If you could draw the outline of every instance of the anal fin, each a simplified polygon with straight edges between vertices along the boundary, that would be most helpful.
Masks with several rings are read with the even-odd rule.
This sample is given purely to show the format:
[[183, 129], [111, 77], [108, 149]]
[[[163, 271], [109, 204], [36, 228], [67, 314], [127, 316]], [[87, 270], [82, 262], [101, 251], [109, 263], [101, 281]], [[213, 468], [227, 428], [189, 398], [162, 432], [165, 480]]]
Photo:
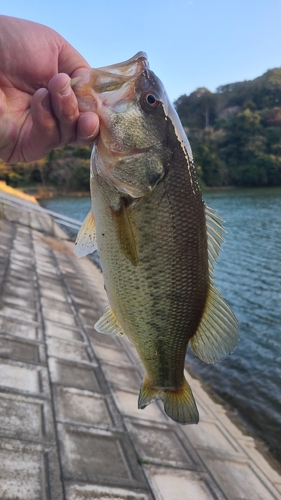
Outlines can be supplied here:
[[93, 214], [92, 210], [90, 210], [83, 223], [79, 231], [76, 239], [75, 244], [74, 252], [77, 257], [83, 257], [93, 252], [97, 249], [96, 244], [96, 236], [95, 223]]
[[100, 318], [94, 326], [96, 330], [100, 333], [110, 335], [120, 336], [124, 336], [125, 334], [118, 321], [114, 313], [110, 307], [108, 307], [108, 308], [101, 318]]

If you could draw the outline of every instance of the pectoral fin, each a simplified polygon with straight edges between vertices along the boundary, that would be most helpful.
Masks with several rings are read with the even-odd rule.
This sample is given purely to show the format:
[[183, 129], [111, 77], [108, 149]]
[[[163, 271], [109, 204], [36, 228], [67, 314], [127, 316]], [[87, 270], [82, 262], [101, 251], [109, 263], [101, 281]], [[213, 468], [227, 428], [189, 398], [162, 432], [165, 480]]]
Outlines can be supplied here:
[[190, 340], [190, 346], [197, 357], [202, 361], [206, 363], [215, 363], [222, 360], [233, 352], [237, 346], [240, 338], [240, 332], [238, 323], [234, 314], [217, 289], [211, 284], [209, 290], [204, 313], [198, 328], [196, 332]]
[[116, 230], [117, 237], [122, 250], [127, 259], [135, 266], [137, 265], [139, 260], [137, 244], [130, 220], [127, 211], [124, 200], [121, 199], [120, 206], [118, 210], [111, 208], [112, 215], [113, 217]]
[[96, 234], [94, 217], [91, 209], [90, 210], [81, 227], [78, 233], [75, 244], [74, 252], [77, 257], [82, 257], [87, 255], [93, 252], [97, 249], [96, 244]]
[[108, 307], [108, 308], [101, 318], [99, 319], [95, 325], [95, 329], [100, 333], [109, 335], [124, 336], [125, 334], [122, 329], [113, 311]]

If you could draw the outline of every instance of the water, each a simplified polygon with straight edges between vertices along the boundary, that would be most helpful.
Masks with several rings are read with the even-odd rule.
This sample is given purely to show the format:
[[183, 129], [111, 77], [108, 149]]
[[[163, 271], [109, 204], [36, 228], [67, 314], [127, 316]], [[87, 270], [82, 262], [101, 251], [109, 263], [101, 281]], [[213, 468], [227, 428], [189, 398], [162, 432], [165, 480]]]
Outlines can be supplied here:
[[88, 213], [91, 207], [90, 197], [61, 197], [57, 198], [49, 198], [40, 200], [40, 205], [50, 210], [54, 211], [58, 213], [78, 220], [82, 222]]
[[[215, 271], [216, 285], [232, 307], [240, 323], [242, 335], [241, 342], [233, 355], [221, 363], [214, 365], [204, 365], [188, 351], [188, 360], [192, 372], [204, 381], [221, 398], [231, 406], [266, 444], [273, 455], [281, 462], [281, 273], [281, 188], [266, 189], [210, 191], [204, 193], [205, 200], [226, 221], [224, 225], [227, 231], [225, 244]], [[45, 207], [82, 221], [90, 208], [90, 198], [61, 198], [41, 201]]]

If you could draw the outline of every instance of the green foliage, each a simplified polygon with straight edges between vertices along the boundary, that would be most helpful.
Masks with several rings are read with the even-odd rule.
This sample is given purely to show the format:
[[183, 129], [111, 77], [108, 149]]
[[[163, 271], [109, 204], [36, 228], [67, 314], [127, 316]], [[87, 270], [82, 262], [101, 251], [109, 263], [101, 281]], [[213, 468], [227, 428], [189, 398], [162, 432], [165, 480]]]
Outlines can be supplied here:
[[40, 186], [44, 187], [52, 186], [56, 188], [61, 192], [85, 191], [89, 191], [89, 159], [91, 152], [90, 147], [81, 147], [67, 146], [66, 148], [54, 150], [43, 159], [37, 162], [26, 164], [19, 163], [11, 166], [6, 165], [4, 162], [0, 163], [0, 180], [5, 180], [10, 186], [21, 188], [33, 186]]
[[269, 71], [252, 81], [240, 82], [219, 87], [213, 94], [206, 89], [199, 89], [188, 96], [182, 96], [176, 101], [175, 106], [184, 125], [187, 129], [189, 138], [192, 146], [196, 165], [200, 167], [201, 181], [208, 186], [222, 186], [226, 185], [247, 186], [274, 186], [281, 185], [281, 67]]
[[74, 173], [74, 177], [76, 185], [78, 185], [81, 190], [85, 190], [85, 191], [89, 190], [89, 161], [86, 160], [82, 160], [78, 165], [75, 170]]
[[74, 156], [83, 159], [90, 159], [91, 153], [91, 148], [87, 146], [82, 146], [76, 148], [73, 154]]

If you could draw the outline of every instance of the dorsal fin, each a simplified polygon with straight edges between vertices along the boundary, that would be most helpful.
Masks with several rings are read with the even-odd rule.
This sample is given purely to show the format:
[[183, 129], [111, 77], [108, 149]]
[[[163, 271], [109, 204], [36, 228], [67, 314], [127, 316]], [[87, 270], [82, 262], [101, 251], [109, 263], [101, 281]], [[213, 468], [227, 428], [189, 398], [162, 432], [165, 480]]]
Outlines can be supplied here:
[[96, 244], [96, 239], [95, 241], [96, 236], [95, 223], [93, 214], [92, 210], [90, 210], [83, 223], [79, 231], [76, 239], [75, 244], [74, 252], [77, 257], [83, 257], [93, 252], [97, 249]]
[[103, 315], [97, 322], [94, 326], [96, 330], [100, 333], [109, 335], [124, 336], [125, 334], [120, 325], [114, 313], [110, 307], [108, 307], [106, 311]]
[[234, 314], [229, 306], [224, 300], [218, 290], [211, 284], [209, 287], [209, 291], [203, 315], [198, 328], [196, 332], [190, 340], [190, 346], [197, 357], [202, 361], [206, 363], [215, 363], [222, 360], [233, 352], [237, 346], [240, 338], [240, 332], [238, 322]]
[[223, 219], [217, 215], [215, 211], [211, 208], [205, 205], [205, 212], [207, 229], [208, 249], [209, 268], [211, 275], [213, 272], [214, 265], [218, 257], [219, 253], [221, 249], [221, 244], [224, 240], [222, 235], [225, 231], [222, 225]]

